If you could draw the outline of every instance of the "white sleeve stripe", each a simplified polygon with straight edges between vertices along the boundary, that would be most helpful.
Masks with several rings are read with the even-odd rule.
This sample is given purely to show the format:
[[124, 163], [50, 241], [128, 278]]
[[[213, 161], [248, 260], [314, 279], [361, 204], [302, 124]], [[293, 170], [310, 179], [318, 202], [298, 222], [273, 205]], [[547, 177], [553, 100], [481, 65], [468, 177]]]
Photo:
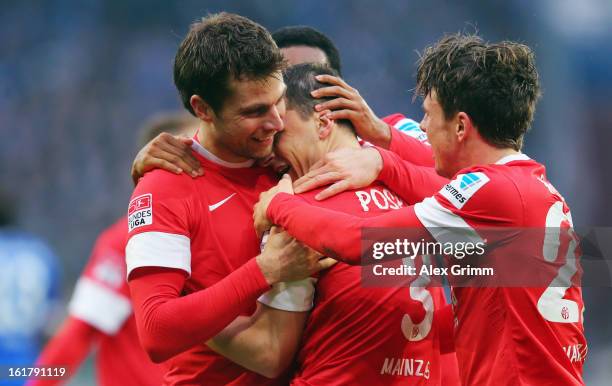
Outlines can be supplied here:
[[108, 335], [113, 335], [117, 333], [132, 312], [131, 304], [129, 299], [98, 283], [86, 277], [78, 279], [74, 293], [68, 307], [70, 315], [83, 321], [89, 324]]
[[470, 226], [464, 219], [445, 208], [433, 197], [429, 197], [422, 202], [415, 204], [414, 209], [416, 215], [435, 240], [441, 243], [471, 242], [475, 243], [483, 241], [475, 229]]
[[126, 250], [127, 277], [135, 268], [144, 267], [160, 267], [180, 269], [191, 275], [191, 258], [190, 239], [183, 235], [173, 234], [161, 232], [144, 232], [131, 237], [127, 243]]

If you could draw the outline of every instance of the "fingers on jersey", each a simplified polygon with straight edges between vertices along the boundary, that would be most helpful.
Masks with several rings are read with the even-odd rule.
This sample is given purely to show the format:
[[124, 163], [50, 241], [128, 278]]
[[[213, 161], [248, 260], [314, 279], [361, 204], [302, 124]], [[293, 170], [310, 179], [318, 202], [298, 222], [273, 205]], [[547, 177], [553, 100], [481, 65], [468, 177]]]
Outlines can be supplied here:
[[334, 183], [330, 186], [319, 193], [315, 197], [315, 199], [320, 201], [336, 195], [347, 190], [351, 189], [351, 183], [347, 180], [341, 180]]
[[317, 272], [323, 270], [327, 269], [338, 263], [338, 261], [334, 259], [327, 257], [320, 259], [317, 264]]
[[163, 133], [156, 137], [151, 144], [151, 156], [164, 160], [171, 164], [175, 167], [183, 170], [194, 177], [204, 174], [198, 159], [192, 154], [191, 147], [192, 140], [180, 137], [176, 137], [166, 133]]
[[324, 166], [324, 167], [314, 170], [308, 173], [301, 178], [300, 179], [300, 184], [295, 187], [295, 193], [302, 193], [316, 188], [334, 183], [340, 180], [344, 177], [340, 172], [336, 171], [332, 171], [330, 166]]

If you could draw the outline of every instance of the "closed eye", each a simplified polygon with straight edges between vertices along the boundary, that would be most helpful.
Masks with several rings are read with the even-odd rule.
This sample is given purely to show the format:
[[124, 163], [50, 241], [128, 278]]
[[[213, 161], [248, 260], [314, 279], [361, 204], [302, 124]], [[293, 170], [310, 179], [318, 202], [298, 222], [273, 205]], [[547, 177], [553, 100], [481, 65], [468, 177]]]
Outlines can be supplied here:
[[257, 107], [247, 109], [242, 112], [241, 114], [245, 116], [261, 116], [266, 114], [269, 110], [269, 106], [255, 106]]

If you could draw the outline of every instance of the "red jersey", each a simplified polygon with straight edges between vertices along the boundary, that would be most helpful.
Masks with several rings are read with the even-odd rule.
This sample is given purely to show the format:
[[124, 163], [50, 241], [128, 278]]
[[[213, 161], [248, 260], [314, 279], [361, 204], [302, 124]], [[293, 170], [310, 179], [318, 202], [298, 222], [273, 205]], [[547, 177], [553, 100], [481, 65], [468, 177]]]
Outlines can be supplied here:
[[[492, 227], [535, 228], [571, 226], [571, 215], [563, 198], [546, 179], [544, 167], [522, 154], [505, 157], [492, 165], [476, 166], [462, 170], [435, 195], [416, 205], [371, 218], [360, 218], [313, 208], [295, 197], [282, 193], [272, 200], [267, 212], [271, 219], [297, 238], [316, 249], [354, 263], [360, 260], [360, 236], [362, 227], [402, 227], [419, 228], [424, 238], [427, 231], [439, 242], [444, 242], [454, 229], [461, 229], [463, 239], [467, 233], [473, 239], [480, 239], [479, 231]], [[455, 343], [462, 382], [467, 385], [534, 384], [582, 385], [582, 367], [587, 347], [584, 335], [582, 312], [584, 308], [580, 289], [567, 280], [577, 273], [571, 259], [567, 259], [547, 288], [454, 288], [456, 322]], [[528, 253], [563, 262], [561, 240], [548, 240], [542, 237], [523, 248]], [[497, 243], [493, 253], [510, 255], [515, 247], [503, 242]], [[382, 176], [396, 176], [399, 174], [384, 172], [386, 168], [393, 168], [392, 159], [383, 154], [384, 162]], [[413, 180], [406, 179], [403, 189], [411, 191]], [[416, 167], [404, 162], [400, 166], [408, 170]], [[395, 181], [394, 189], [398, 191], [403, 181]], [[571, 242], [563, 250], [572, 254]]]
[[161, 383], [163, 375], [162, 366], [152, 363], [139, 343], [126, 280], [125, 251], [127, 228], [127, 221], [123, 218], [102, 233], [97, 240], [89, 261], [77, 284], [69, 305], [69, 315], [94, 327], [105, 335], [99, 342], [99, 346], [96, 356], [96, 371], [100, 385], [152, 385]]
[[[551, 280], [549, 288], [487, 288], [453, 287], [456, 321], [455, 344], [463, 384], [535, 384], [576, 385], [583, 384], [582, 369], [587, 348], [583, 325], [583, 305], [581, 288], [570, 285], [564, 286], [560, 280], [562, 274], [570, 278], [577, 272], [570, 259]], [[482, 228], [502, 226], [516, 228], [557, 228], [571, 224], [570, 210], [563, 198], [546, 179], [544, 166], [521, 154], [504, 158], [493, 165], [470, 168], [459, 172], [456, 177], [433, 197], [415, 205], [415, 213], [423, 225], [429, 228], [467, 228], [476, 233]], [[528, 252], [540, 256], [546, 246], [543, 239], [532, 245]], [[511, 256], [514, 245], [496, 247], [493, 254]], [[557, 239], [553, 259], [557, 260], [557, 252], [563, 247]], [[440, 241], [445, 236], [432, 235]]]
[[[188, 277], [182, 290], [183, 295], [192, 295], [213, 286], [259, 254], [259, 242], [254, 229], [252, 218], [252, 208], [258, 200], [260, 193], [276, 184], [276, 179], [267, 169], [252, 167], [252, 162], [233, 164], [221, 160], [205, 150], [194, 140], [194, 148], [206, 174], [202, 178], [193, 179], [185, 174], [175, 175], [162, 170], [154, 170], [141, 180], [134, 191], [128, 214], [129, 226], [127, 253], [128, 274], [139, 267], [165, 267], [184, 271]], [[166, 363], [170, 369], [165, 378], [165, 384], [222, 384], [261, 385], [278, 383], [245, 369], [211, 350], [202, 343], [175, 356]], [[242, 313], [247, 316], [255, 310], [257, 297], [268, 289], [267, 284]], [[223, 300], [230, 298], [235, 294], [226, 293]], [[211, 320], [222, 316], [209, 315]], [[187, 314], [180, 317], [190, 319], [191, 315]], [[215, 312], [209, 309], [201, 312]], [[230, 317], [228, 324], [236, 315]]]
[[[338, 263], [330, 269], [321, 273], [317, 282], [314, 307], [309, 316], [302, 339], [302, 346], [297, 358], [298, 368], [292, 383], [296, 385], [340, 385], [363, 384], [388, 385], [439, 385], [441, 376], [439, 332], [433, 318], [435, 309], [445, 305], [443, 290], [438, 287], [423, 287], [413, 282], [410, 287], [364, 288], [361, 282], [361, 267]], [[376, 183], [366, 188], [354, 191], [347, 191], [323, 201], [317, 201], [313, 198], [322, 188], [298, 196], [310, 204], [362, 217], [372, 217], [405, 206], [404, 202], [382, 184]], [[335, 237], [342, 237], [342, 232], [336, 232]], [[419, 334], [412, 334], [418, 328]]]

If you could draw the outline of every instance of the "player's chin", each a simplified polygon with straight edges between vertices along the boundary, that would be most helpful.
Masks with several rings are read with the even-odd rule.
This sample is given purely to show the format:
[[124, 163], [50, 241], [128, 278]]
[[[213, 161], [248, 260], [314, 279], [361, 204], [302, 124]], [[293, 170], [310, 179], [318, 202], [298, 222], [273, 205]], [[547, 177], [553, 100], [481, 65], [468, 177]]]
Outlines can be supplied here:
[[434, 166], [434, 168], [437, 174], [441, 176], [449, 179], [453, 177], [454, 173], [450, 171], [443, 165], [436, 160]]
[[252, 145], [250, 151], [251, 158], [258, 159], [256, 160], [264, 159], [268, 157], [273, 154], [273, 148], [272, 143], [255, 143], [253, 147]]

